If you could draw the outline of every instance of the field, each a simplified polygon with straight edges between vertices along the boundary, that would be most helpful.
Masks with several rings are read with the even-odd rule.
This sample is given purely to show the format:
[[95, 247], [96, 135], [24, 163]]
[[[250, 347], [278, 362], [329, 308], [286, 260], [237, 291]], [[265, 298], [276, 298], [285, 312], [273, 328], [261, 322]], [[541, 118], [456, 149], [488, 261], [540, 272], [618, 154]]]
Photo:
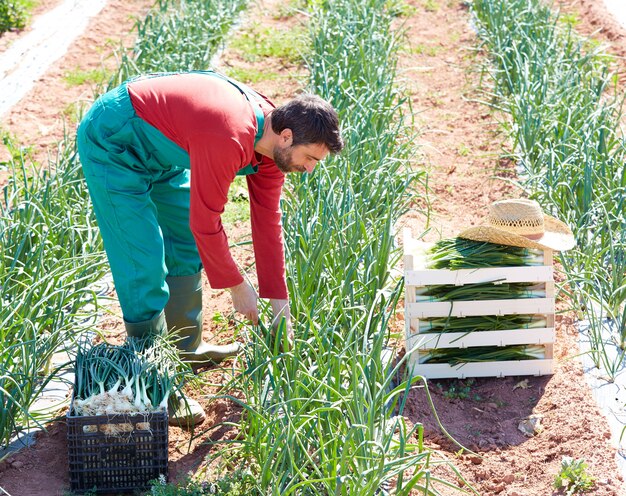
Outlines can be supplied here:
[[[251, 340], [259, 352], [200, 373], [198, 386], [188, 390], [205, 407], [208, 418], [194, 433], [170, 427], [170, 480], [181, 483], [187, 474], [231, 484], [232, 494], [382, 494], [382, 487], [394, 494], [473, 494], [532, 495], [567, 494], [552, 487], [564, 456], [584, 460], [595, 483], [587, 494], [626, 495], [609, 427], [593, 399], [578, 359], [578, 319], [601, 323], [606, 317], [625, 330], [623, 250], [623, 143], [619, 95], [623, 81], [623, 56], [626, 51], [626, 33], [592, 0], [564, 4], [558, 26], [595, 39], [576, 53], [577, 41], [563, 59], [525, 40], [510, 42], [497, 27], [514, 25], [506, 15], [522, 20], [520, 13], [494, 12], [498, 2], [441, 0], [302, 2], [227, 2], [239, 24], [224, 21], [225, 45], [205, 39], [207, 53], [163, 50], [138, 61], [119, 46], [132, 47], [138, 30], [148, 39], [150, 25], [142, 23], [154, 2], [113, 0], [92, 20], [87, 31], [0, 123], [6, 145], [0, 149], [0, 182], [11, 199], [44, 186], [45, 182], [18, 189], [9, 179], [34, 164], [60, 171], [66, 151], [71, 158], [77, 117], [112, 78], [124, 78], [139, 67], [144, 72], [214, 62], [217, 68], [245, 82], [280, 104], [308, 87], [332, 100], [340, 112], [349, 144], [344, 154], [321, 167], [310, 179], [289, 181], [284, 211], [291, 298], [301, 338], [293, 356], [269, 347], [261, 334], [236, 320], [227, 292], [212, 290], [205, 279], [205, 341]], [[580, 243], [571, 256], [558, 258], [558, 294], [554, 376], [427, 381], [405, 381], [400, 251], [392, 245], [390, 225], [399, 243], [403, 226], [431, 242], [482, 222], [488, 204], [498, 199], [529, 195], [573, 227]], [[69, 495], [63, 416], [46, 424], [35, 445], [0, 460], [0, 488], [10, 495]], [[48, 298], [63, 311], [82, 294], [89, 300], [87, 278], [99, 279], [106, 269], [97, 239], [89, 232], [74, 252], [62, 252], [60, 260], [83, 260], [91, 272], [79, 264], [55, 283], [68, 291]], [[237, 262], [255, 279], [245, 189], [236, 184], [224, 219]], [[112, 343], [125, 337], [113, 289], [94, 326]], [[595, 333], [593, 357], [609, 380], [619, 372], [623, 364], [603, 353], [602, 337]], [[267, 414], [259, 395], [268, 375], [275, 380], [275, 396], [293, 395]], [[543, 432], [528, 438], [518, 430], [519, 421], [531, 414], [542, 415]], [[44, 349], [49, 353], [77, 330], [61, 318], [55, 325], [65, 333]], [[543, 78], [519, 77], [541, 64], [548, 75], [545, 92], [537, 89]], [[395, 350], [393, 374], [381, 365], [386, 344]], [[0, 37], [2, 51], [23, 33], [12, 32]], [[295, 421], [287, 426], [275, 412], [283, 407]], [[59, 202], [81, 206], [80, 197], [59, 195]], [[520, 62], [527, 53], [546, 55], [533, 64]], [[319, 471], [308, 454], [324, 452]], [[310, 406], [318, 396], [333, 399], [319, 408]], [[67, 207], [72, 215], [88, 217], [90, 211]], [[367, 377], [367, 395], [361, 389], [355, 377]], [[52, 241], [64, 246], [76, 238], [59, 237]], [[45, 362], [29, 363], [36, 377]], [[1, 313], [3, 328], [16, 317]], [[45, 11], [56, 4], [42, 1], [37, 9]], [[565, 81], [579, 77], [568, 94]], [[542, 116], [541, 125], [532, 128], [534, 116]], [[548, 64], [561, 60], [561, 73]], [[596, 48], [599, 57], [584, 65]], [[616, 333], [623, 346], [626, 333]], [[331, 192], [323, 198], [311, 191]], [[340, 365], [326, 358], [334, 353]]]

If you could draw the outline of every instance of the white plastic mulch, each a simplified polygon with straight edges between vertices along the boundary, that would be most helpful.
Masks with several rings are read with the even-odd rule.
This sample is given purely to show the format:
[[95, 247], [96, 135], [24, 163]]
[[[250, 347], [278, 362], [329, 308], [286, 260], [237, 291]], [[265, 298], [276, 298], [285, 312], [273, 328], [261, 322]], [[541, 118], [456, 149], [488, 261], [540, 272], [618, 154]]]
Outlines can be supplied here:
[[622, 26], [626, 28], [626, 2], [623, 0], [604, 0], [604, 4], [608, 10]]
[[[622, 474], [626, 477], [626, 365], [622, 364], [614, 374], [609, 374], [606, 370], [598, 369], [595, 365], [590, 354], [592, 347], [588, 335], [589, 321], [580, 321], [579, 326], [579, 346], [581, 354], [579, 358], [582, 363], [585, 378], [600, 409], [607, 419], [611, 432], [613, 445], [617, 448], [616, 461]], [[615, 336], [617, 332], [609, 321], [603, 321], [602, 338], [605, 343], [605, 352], [611, 361], [618, 361], [621, 351], [611, 340], [611, 335]], [[611, 375], [615, 376], [613, 381]]]
[[66, 53], [68, 48], [74, 39], [84, 32], [90, 18], [99, 13], [108, 0], [65, 0], [62, 4], [37, 18], [32, 25], [32, 29], [25, 35], [14, 42], [7, 51], [0, 55], [0, 117], [7, 113], [33, 86], [34, 82], [44, 74], [50, 65]]

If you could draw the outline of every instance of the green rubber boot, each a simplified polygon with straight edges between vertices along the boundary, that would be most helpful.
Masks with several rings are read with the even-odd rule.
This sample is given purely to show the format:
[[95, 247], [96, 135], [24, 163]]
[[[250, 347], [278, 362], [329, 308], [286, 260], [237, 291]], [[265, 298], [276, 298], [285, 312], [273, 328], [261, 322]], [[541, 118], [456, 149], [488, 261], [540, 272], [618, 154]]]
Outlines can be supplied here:
[[[206, 417], [205, 413], [201, 405], [196, 400], [183, 396], [178, 397], [172, 397], [168, 409], [168, 421], [169, 425], [190, 428], [204, 421]], [[135, 323], [124, 321], [126, 330], [129, 337], [142, 338], [151, 335], [157, 335], [166, 334], [167, 328], [165, 314], [162, 310], [158, 315], [149, 320]]]
[[170, 290], [170, 297], [165, 309], [165, 316], [170, 333], [175, 333], [179, 339], [175, 342], [182, 352], [181, 357], [196, 367], [216, 364], [228, 357], [238, 354], [242, 346], [237, 342], [226, 345], [216, 345], [205, 343], [202, 339], [202, 291], [201, 272], [188, 276], [167, 276], [166, 281]]
[[168, 425], [180, 427], [184, 429], [189, 429], [201, 423], [206, 419], [206, 415], [201, 405], [194, 399], [179, 394], [178, 396], [171, 396], [168, 406]]
[[133, 323], [123, 320], [128, 337], [142, 338], [151, 335], [162, 335], [166, 334], [167, 330], [165, 315], [162, 310], [158, 315], [149, 320]]

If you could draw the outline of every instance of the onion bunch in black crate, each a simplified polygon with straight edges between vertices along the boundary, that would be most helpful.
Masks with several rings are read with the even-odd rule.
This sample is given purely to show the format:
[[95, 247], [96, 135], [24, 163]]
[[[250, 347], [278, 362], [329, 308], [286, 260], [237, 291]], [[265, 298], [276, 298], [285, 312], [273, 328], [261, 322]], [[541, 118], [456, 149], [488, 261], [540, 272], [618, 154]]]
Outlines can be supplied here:
[[[88, 416], [152, 413], [167, 410], [168, 403], [175, 393], [181, 389], [185, 380], [191, 373], [191, 369], [178, 358], [177, 349], [168, 338], [161, 336], [152, 336], [142, 339], [129, 337], [123, 345], [113, 345], [105, 342], [95, 345], [84, 345], [79, 348], [76, 358], [74, 398], [72, 408], [76, 416]], [[132, 429], [132, 425], [118, 424], [100, 425], [110, 435], [122, 434], [127, 429]], [[84, 426], [88, 428], [96, 426]]]

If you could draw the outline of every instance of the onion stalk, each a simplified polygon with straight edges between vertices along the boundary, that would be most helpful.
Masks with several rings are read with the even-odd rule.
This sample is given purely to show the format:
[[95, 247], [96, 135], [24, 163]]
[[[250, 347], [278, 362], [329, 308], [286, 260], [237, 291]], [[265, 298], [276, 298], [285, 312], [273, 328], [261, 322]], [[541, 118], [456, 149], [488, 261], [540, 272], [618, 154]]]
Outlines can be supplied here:
[[419, 363], [447, 363], [451, 365], [457, 365], [462, 363], [525, 360], [545, 359], [545, 347], [536, 345], [516, 345], [503, 347], [493, 346], [458, 348], [444, 348], [427, 350], [420, 358]]
[[508, 246], [485, 242], [474, 241], [461, 238], [448, 238], [436, 242], [427, 252], [428, 257], [427, 267], [433, 269], [449, 269], [453, 270], [469, 268], [538, 265], [543, 265], [543, 254], [541, 250]]
[[436, 318], [419, 320], [419, 332], [422, 333], [463, 332], [461, 331], [469, 332], [492, 331], [514, 329], [526, 329], [546, 327], [547, 321], [544, 316], [536, 315], [497, 315], [495, 316], [482, 316], [452, 317]]
[[488, 283], [473, 283], [460, 286], [452, 285], [434, 285], [428, 286], [416, 292], [416, 301], [420, 302], [431, 301], [457, 301], [480, 300], [516, 299], [523, 298], [545, 298], [546, 294], [544, 286], [531, 283], [504, 283], [490, 282]]

